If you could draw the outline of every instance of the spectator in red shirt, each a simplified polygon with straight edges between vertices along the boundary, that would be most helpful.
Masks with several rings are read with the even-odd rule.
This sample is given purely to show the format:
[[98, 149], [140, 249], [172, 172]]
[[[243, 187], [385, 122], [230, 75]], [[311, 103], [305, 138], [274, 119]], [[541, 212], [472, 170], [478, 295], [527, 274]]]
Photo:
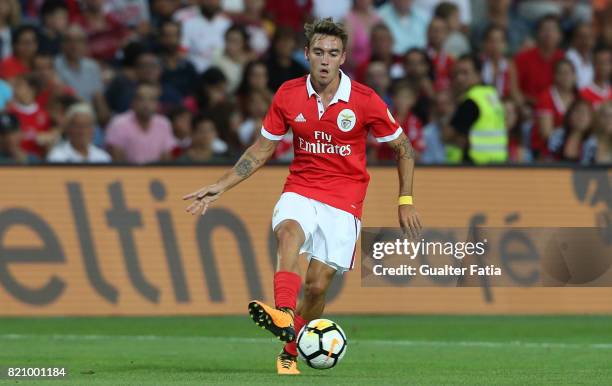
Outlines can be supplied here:
[[23, 75], [15, 78], [15, 93], [13, 102], [8, 106], [8, 112], [15, 115], [19, 122], [22, 134], [22, 138], [21, 145], [23, 150], [44, 159], [46, 152], [59, 138], [59, 132], [51, 130], [49, 114], [36, 102], [36, 97], [38, 90], [38, 86], [36, 80], [33, 75]]
[[53, 99], [60, 97], [63, 95], [75, 95], [75, 91], [61, 80], [55, 69], [53, 56], [48, 53], [40, 53], [35, 56], [33, 63], [32, 72], [36, 77], [40, 85], [40, 91], [36, 97], [36, 101], [43, 109], [48, 111], [48, 106]]
[[559, 47], [561, 40], [561, 32], [558, 18], [553, 15], [542, 17], [538, 22], [537, 27], [536, 46], [522, 51], [515, 56], [515, 61], [518, 73], [519, 85], [528, 102], [535, 103], [539, 95], [549, 87], [553, 82], [553, 68], [556, 62], [565, 56], [563, 52]]
[[13, 114], [9, 114], [2, 112], [0, 115], [0, 164], [34, 164], [40, 162], [40, 158], [26, 152], [21, 147], [21, 136], [18, 119]]
[[549, 158], [549, 150], [548, 141], [554, 130], [562, 126], [564, 117], [569, 107], [575, 100], [577, 95], [576, 90], [576, 77], [574, 68], [570, 61], [566, 59], [562, 59], [555, 64], [554, 71], [554, 84], [541, 94], [536, 105], [536, 121], [531, 134], [531, 146], [537, 159], [545, 159]]
[[106, 15], [103, 10], [104, 0], [85, 0], [82, 18], [80, 22], [87, 35], [89, 51], [92, 57], [101, 61], [109, 61], [114, 59], [117, 51], [123, 44], [128, 35], [128, 30], [124, 25], [109, 15]]
[[596, 109], [603, 103], [612, 99], [612, 89], [610, 85], [610, 81], [612, 74], [612, 50], [608, 47], [601, 47], [596, 49], [593, 55], [594, 69], [594, 78], [593, 83], [581, 90], [580, 93], [582, 98], [590, 102], [595, 109]]
[[[425, 150], [423, 134], [423, 122], [414, 114], [413, 110], [418, 98], [418, 91], [416, 86], [405, 80], [402, 80], [395, 83], [392, 87], [393, 109], [393, 115], [399, 123], [412, 145], [417, 154], [417, 158]], [[385, 143], [381, 143], [376, 150], [376, 160], [394, 160], [395, 154], [391, 148]]]
[[291, 28], [296, 32], [302, 31], [304, 24], [310, 16], [313, 6], [313, 0], [268, 0], [266, 3], [266, 10], [272, 19], [276, 21], [277, 25]]
[[19, 75], [30, 73], [33, 60], [38, 50], [38, 42], [37, 33], [35, 27], [28, 25], [22, 25], [15, 30], [12, 36], [12, 42], [13, 54], [0, 63], [0, 78], [9, 79]]
[[435, 16], [430, 22], [427, 33], [428, 42], [427, 53], [431, 61], [433, 68], [434, 83], [433, 86], [435, 91], [448, 89], [450, 85], [450, 76], [454, 60], [446, 51], [444, 47], [446, 41], [448, 37], [449, 31], [448, 25], [444, 19]]
[[482, 74], [481, 75], [484, 83], [495, 87], [499, 95], [503, 98], [511, 97], [521, 107], [523, 100], [518, 84], [516, 65], [505, 57], [505, 53], [507, 50], [507, 42], [506, 31], [503, 27], [493, 24], [488, 27], [484, 33]]

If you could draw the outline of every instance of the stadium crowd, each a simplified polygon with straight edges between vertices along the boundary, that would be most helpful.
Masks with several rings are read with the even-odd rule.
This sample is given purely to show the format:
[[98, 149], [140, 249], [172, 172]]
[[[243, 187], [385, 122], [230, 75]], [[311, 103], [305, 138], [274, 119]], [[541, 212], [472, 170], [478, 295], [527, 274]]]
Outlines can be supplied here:
[[[226, 163], [236, 159], [257, 134], [275, 91], [285, 81], [309, 72], [303, 53], [303, 24], [313, 18], [326, 17], [344, 21], [350, 37], [343, 72], [373, 88], [383, 98], [413, 144], [421, 164], [489, 163], [467, 152], [465, 140], [477, 124], [491, 126], [487, 136], [502, 136], [504, 147], [495, 162], [517, 163], [562, 162], [589, 164], [612, 164], [612, 3], [608, 1], [552, 0], [545, 1], [507, 0], [386, 0], [0, 0], [0, 163], [37, 164], [43, 162]], [[485, 107], [477, 103], [480, 96], [466, 97], [471, 85], [488, 83], [504, 107], [489, 113], [488, 122], [481, 122]], [[392, 160], [393, 152], [371, 140], [367, 154], [370, 164]], [[274, 159], [288, 162], [293, 155], [290, 133], [279, 144]]]

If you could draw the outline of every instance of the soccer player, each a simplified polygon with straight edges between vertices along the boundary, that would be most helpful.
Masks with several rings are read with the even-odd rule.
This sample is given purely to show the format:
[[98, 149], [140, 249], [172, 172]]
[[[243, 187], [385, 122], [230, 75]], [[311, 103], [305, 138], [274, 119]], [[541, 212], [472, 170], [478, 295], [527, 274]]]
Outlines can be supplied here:
[[[340, 69], [346, 58], [347, 34], [343, 26], [327, 18], [305, 25], [306, 39], [305, 55], [311, 66], [309, 75], [285, 82], [276, 93], [263, 123], [260, 135], [252, 146], [248, 148], [233, 168], [215, 182], [183, 197], [194, 201], [186, 208], [191, 214], [204, 213], [209, 205], [230, 189], [251, 175], [268, 160], [288, 129], [292, 129], [295, 156], [282, 194], [273, 212], [272, 225], [278, 243], [276, 271], [274, 277], [274, 307], [255, 301], [250, 302], [248, 308], [254, 322], [287, 343], [277, 359], [277, 373], [282, 374], [298, 374], [295, 338], [307, 321], [321, 317], [325, 304], [325, 295], [335, 274], [353, 269], [356, 243], [360, 231], [362, 207], [369, 179], [366, 169], [366, 143], [369, 133], [379, 142], [387, 142], [395, 152], [398, 164], [399, 180], [398, 216], [400, 224], [406, 233], [416, 237], [422, 226], [412, 201], [414, 152], [408, 140], [380, 97], [371, 89], [350, 79]], [[302, 253], [309, 259], [304, 286], [304, 298], [298, 307], [297, 300], [302, 281], [297, 260]]]

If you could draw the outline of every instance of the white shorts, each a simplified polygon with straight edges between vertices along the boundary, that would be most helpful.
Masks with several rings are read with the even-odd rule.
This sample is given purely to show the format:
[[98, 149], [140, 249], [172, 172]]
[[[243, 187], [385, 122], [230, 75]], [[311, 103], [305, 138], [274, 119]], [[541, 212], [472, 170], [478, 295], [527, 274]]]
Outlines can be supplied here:
[[307, 253], [309, 259], [314, 258], [335, 269], [338, 273], [342, 273], [353, 268], [354, 264], [356, 244], [359, 235], [361, 224], [360, 220], [350, 213], [292, 192], [285, 192], [281, 196], [274, 209], [272, 220], [272, 226], [273, 230], [283, 221], [288, 219], [298, 221], [305, 235], [305, 241], [300, 249], [300, 253]]

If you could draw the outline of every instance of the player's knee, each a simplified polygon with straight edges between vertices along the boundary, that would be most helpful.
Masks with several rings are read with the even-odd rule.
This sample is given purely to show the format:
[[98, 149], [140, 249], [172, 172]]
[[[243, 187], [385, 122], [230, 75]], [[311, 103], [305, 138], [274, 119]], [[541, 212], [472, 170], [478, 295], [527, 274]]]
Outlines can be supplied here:
[[288, 221], [282, 223], [275, 231], [277, 242], [279, 247], [285, 246], [289, 246], [302, 245], [304, 236], [300, 226], [297, 222], [293, 221]]
[[304, 288], [304, 293], [305, 297], [312, 299], [316, 299], [324, 297], [327, 289], [323, 283], [317, 281], [312, 282], [306, 282]]

